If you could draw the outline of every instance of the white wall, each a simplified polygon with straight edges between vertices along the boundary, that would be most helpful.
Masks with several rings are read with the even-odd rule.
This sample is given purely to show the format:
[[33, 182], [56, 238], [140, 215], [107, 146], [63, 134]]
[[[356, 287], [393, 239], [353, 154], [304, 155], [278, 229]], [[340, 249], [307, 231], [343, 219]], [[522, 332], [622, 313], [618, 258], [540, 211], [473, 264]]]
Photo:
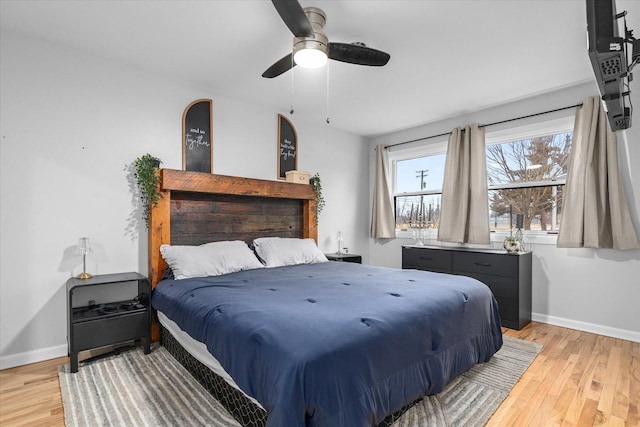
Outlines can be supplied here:
[[[190, 83], [155, 75], [152, 71], [136, 69], [82, 52], [3, 30], [1, 36], [0, 85], [0, 369], [67, 354], [65, 280], [81, 271], [81, 260], [69, 255], [80, 236], [90, 236], [96, 253], [87, 259], [88, 271], [95, 274], [129, 271], [147, 272], [146, 231], [136, 215], [138, 203], [133, 197], [126, 168], [137, 157], [148, 152], [163, 159], [163, 167], [181, 169], [181, 123], [183, 110], [192, 100], [212, 97], [214, 104], [214, 172], [221, 174], [276, 180], [277, 111], [223, 97]], [[332, 129], [319, 118], [318, 123], [300, 123], [293, 117], [299, 137], [299, 169], [321, 174], [327, 206], [319, 219], [319, 245], [326, 253], [335, 251], [337, 230], [343, 231], [346, 245], [367, 257], [368, 243], [368, 163], [366, 143], [361, 137]]]
[[[640, 341], [640, 250], [618, 251], [603, 249], [559, 249], [553, 244], [533, 243], [533, 316], [535, 320], [622, 338]], [[373, 147], [379, 144], [391, 144], [448, 132], [454, 127], [472, 123], [490, 123], [578, 104], [586, 97], [598, 94], [595, 84], [591, 82], [500, 106], [374, 138], [370, 142], [370, 178], [373, 183], [374, 163], [375, 159]], [[621, 171], [635, 227], [640, 232], [638, 217], [640, 210], [640, 115], [636, 112], [631, 129], [618, 133], [618, 149], [620, 157]], [[370, 240], [369, 260], [373, 264], [392, 267], [401, 267], [401, 245], [414, 243], [411, 239]], [[640, 85], [632, 81], [631, 86], [633, 105], [640, 105]], [[568, 114], [562, 112], [544, 116], [549, 118]], [[515, 122], [519, 125], [534, 121], [540, 118]], [[498, 125], [489, 130], [501, 129]]]

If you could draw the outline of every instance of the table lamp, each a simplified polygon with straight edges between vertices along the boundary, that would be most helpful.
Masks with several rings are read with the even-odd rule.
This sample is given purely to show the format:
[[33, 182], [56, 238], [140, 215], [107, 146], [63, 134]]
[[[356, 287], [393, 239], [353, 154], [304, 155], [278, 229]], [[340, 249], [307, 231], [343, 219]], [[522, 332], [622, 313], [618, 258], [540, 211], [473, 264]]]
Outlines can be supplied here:
[[92, 277], [92, 275], [86, 272], [86, 255], [93, 252], [90, 246], [89, 242], [89, 238], [83, 237], [79, 239], [77, 247], [75, 253], [77, 255], [82, 255], [83, 263], [83, 272], [75, 277], [81, 279], [88, 279]]

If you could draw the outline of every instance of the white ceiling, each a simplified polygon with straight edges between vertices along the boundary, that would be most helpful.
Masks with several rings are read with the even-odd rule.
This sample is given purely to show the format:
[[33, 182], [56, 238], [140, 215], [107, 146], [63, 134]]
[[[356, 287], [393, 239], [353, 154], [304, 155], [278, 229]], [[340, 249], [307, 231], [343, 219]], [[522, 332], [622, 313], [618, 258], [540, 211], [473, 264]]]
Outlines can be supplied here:
[[[367, 67], [331, 61], [328, 90], [331, 126], [362, 135], [377, 135], [592, 80], [592, 73], [586, 51], [586, 8], [584, 0], [471, 0], [465, 1], [301, 0], [301, 5], [319, 7], [327, 13], [326, 34], [335, 42], [361, 42], [389, 53], [392, 57], [386, 67]], [[89, 52], [173, 78], [190, 81], [221, 96], [239, 99], [288, 112], [293, 98], [294, 116], [324, 123], [327, 115], [327, 77], [325, 69], [311, 71], [298, 69], [286, 73], [274, 79], [261, 78], [262, 71], [291, 50], [292, 36], [269, 0], [125, 1], [0, 0], [0, 23], [3, 27]], [[629, 10], [629, 28], [640, 22], [640, 2], [618, 0], [618, 10]]]

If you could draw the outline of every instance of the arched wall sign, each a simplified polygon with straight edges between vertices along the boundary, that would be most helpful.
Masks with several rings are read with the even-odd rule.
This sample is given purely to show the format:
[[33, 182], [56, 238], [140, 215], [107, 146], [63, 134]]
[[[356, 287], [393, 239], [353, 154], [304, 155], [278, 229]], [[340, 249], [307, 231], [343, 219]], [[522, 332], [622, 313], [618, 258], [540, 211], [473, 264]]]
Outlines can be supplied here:
[[182, 141], [183, 165], [183, 170], [190, 171], [213, 173], [213, 147], [212, 124], [212, 99], [200, 99], [191, 103], [185, 110], [183, 114], [183, 137]]
[[297, 134], [294, 125], [284, 116], [278, 113], [278, 179], [282, 180], [286, 180], [286, 172], [292, 170], [297, 170], [297, 158], [298, 153]]

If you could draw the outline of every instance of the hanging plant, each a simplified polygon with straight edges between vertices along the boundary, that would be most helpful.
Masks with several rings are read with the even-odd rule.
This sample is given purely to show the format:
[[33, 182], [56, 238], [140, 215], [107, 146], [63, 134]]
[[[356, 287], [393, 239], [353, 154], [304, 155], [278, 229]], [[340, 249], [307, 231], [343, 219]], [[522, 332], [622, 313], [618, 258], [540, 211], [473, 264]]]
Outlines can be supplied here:
[[135, 172], [135, 176], [140, 193], [140, 197], [143, 204], [143, 211], [142, 215], [147, 229], [149, 225], [150, 213], [152, 208], [157, 206], [160, 198], [159, 188], [160, 178], [158, 173], [158, 169], [161, 163], [161, 160], [147, 153], [134, 161]]
[[318, 222], [320, 213], [321, 213], [325, 205], [325, 201], [322, 192], [322, 187], [320, 175], [317, 173], [310, 178], [310, 183], [313, 187], [316, 193], [316, 208], [317, 212], [316, 219], [316, 223]]

